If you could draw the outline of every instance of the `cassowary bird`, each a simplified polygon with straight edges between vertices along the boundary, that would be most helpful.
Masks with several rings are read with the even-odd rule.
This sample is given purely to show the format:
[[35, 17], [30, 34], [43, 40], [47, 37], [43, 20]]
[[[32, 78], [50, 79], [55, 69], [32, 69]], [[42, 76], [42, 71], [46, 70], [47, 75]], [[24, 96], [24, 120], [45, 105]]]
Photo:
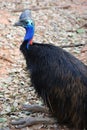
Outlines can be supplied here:
[[[15, 23], [15, 26], [21, 26], [25, 28], [26, 32], [23, 43], [20, 47], [20, 49], [23, 54], [26, 61], [27, 67], [27, 68], [30, 72], [31, 76], [31, 81], [38, 95], [43, 99], [44, 103], [48, 106], [49, 110], [52, 114], [55, 119], [54, 121], [55, 123], [57, 119], [57, 122], [61, 125], [65, 125], [72, 128], [76, 130], [78, 129], [80, 130], [87, 129], [87, 66], [82, 63], [82, 62], [66, 51], [59, 47], [51, 44], [42, 44], [36, 43], [32, 41], [34, 33], [34, 23], [31, 17], [31, 15], [30, 10], [25, 10], [21, 15], [19, 19], [19, 22]], [[47, 121], [44, 117], [44, 119], [35, 118], [27, 118], [29, 119], [24, 119], [12, 122], [12, 124], [17, 126], [17, 128], [20, 128], [34, 124], [41, 123], [39, 122], [47, 123], [45, 122], [53, 123], [53, 120], [47, 118]], [[24, 109], [27, 110], [34, 110], [34, 106], [26, 106], [25, 104]], [[44, 108], [36, 105], [36, 111], [44, 110]]]

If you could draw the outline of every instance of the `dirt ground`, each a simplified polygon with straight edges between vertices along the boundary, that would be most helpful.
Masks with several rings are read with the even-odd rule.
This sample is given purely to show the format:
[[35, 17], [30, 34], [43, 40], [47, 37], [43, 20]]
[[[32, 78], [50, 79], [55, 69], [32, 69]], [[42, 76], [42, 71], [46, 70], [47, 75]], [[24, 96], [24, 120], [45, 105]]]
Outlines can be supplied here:
[[[39, 0], [28, 0], [30, 1], [24, 0], [6, 0], [2, 1], [0, 0], [0, 126], [1, 130], [15, 130], [15, 128], [14, 127], [10, 125], [10, 121], [13, 120], [17, 119], [21, 117], [26, 117], [30, 115], [38, 117], [45, 117], [46, 115], [39, 113], [38, 115], [37, 113], [33, 114], [20, 110], [22, 104], [37, 104], [42, 105], [43, 103], [41, 99], [37, 97], [37, 96], [34, 89], [30, 82], [30, 79], [26, 71], [26, 68], [25, 61], [22, 55], [19, 50], [20, 44], [22, 43], [25, 32], [25, 30], [21, 28], [16, 28], [12, 25], [18, 20], [18, 17], [23, 10], [26, 9], [31, 9], [32, 11], [32, 16], [35, 22], [35, 32], [34, 41], [48, 43], [53, 43], [54, 45], [61, 46], [70, 46], [68, 45], [72, 46], [63, 48], [65, 49], [77, 57], [81, 60], [86, 64], [87, 64], [87, 0], [43, 0], [45, 1]], [[28, 127], [20, 130], [67, 130], [66, 126], [62, 127], [61, 127], [55, 124], [53, 125], [45, 125], [41, 124], [32, 127]]]

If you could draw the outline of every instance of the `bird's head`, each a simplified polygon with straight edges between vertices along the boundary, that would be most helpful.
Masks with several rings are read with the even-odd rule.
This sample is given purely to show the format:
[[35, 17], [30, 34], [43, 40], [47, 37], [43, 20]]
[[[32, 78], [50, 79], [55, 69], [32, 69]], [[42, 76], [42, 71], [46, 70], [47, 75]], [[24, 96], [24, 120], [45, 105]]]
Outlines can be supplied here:
[[19, 18], [19, 21], [14, 24], [14, 26], [20, 26], [26, 29], [26, 33], [24, 38], [24, 42], [25, 40], [29, 43], [27, 44], [32, 44], [32, 40], [34, 35], [34, 28], [35, 30], [34, 22], [31, 17], [31, 11], [30, 10], [26, 10], [23, 12], [22, 13]]

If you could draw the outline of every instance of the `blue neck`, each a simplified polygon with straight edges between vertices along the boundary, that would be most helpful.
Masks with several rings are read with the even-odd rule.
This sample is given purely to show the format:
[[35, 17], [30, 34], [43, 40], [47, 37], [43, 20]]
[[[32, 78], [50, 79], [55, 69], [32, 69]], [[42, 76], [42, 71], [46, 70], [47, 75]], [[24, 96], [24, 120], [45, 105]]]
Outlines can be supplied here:
[[24, 39], [24, 41], [27, 40], [29, 44], [30, 40], [32, 40], [32, 39], [34, 35], [34, 26], [28, 26], [24, 29], [26, 29], [26, 33]]

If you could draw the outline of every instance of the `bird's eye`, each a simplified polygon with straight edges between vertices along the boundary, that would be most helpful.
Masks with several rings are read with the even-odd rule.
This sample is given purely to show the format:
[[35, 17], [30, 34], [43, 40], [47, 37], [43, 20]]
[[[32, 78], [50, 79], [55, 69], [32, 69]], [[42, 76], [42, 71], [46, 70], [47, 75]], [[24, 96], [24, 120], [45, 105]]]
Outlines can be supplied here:
[[32, 25], [33, 27], [33, 22], [29, 20], [24, 21], [24, 24], [27, 25]]
[[31, 22], [31, 25], [33, 25], [33, 22]]

